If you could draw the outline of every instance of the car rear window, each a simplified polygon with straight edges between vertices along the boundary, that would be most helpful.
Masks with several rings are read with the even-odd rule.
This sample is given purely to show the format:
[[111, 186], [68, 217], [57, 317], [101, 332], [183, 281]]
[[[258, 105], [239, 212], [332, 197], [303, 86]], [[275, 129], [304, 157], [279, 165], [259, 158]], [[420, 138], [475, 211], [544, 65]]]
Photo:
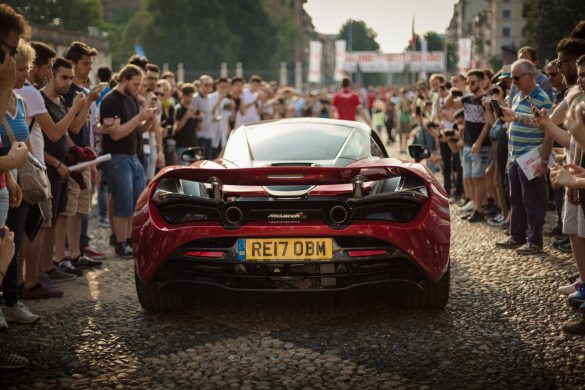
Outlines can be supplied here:
[[272, 126], [259, 126], [245, 129], [253, 160], [268, 161], [301, 161], [330, 160], [335, 158], [352, 129], [351, 127], [335, 125], [313, 124], [276, 124]]

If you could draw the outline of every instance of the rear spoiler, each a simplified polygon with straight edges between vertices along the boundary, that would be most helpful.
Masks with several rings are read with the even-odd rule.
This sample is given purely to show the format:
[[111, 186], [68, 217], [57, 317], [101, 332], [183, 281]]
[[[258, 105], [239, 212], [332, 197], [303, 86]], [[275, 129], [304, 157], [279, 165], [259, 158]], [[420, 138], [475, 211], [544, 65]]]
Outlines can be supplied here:
[[167, 167], [160, 171], [150, 183], [157, 185], [162, 179], [182, 179], [205, 183], [250, 186], [289, 185], [330, 185], [355, 183], [356, 181], [365, 182], [374, 181], [402, 175], [415, 175], [421, 177], [427, 176], [425, 171], [414, 168], [398, 166], [379, 165], [381, 166], [353, 167], [325, 167], [285, 166], [249, 168], [206, 168], [178, 166]]

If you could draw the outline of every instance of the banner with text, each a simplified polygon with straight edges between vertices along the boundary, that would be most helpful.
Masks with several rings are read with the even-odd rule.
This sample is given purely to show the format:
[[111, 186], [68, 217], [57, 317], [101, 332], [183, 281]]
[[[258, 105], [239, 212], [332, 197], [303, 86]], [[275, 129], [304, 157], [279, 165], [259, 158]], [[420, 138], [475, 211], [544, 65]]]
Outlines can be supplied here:
[[310, 41], [310, 51], [309, 68], [308, 81], [314, 83], [321, 83], [321, 65], [322, 47], [322, 43], [318, 41]]
[[404, 71], [419, 72], [423, 71], [428, 72], [444, 72], [444, 53], [440, 51], [427, 52], [423, 57], [423, 52], [414, 52], [400, 53], [396, 54], [390, 53], [366, 52], [356, 52], [346, 53], [344, 70], [348, 72], [355, 72], [359, 63], [360, 71], [367, 73], [399, 73]]
[[335, 43], [336, 57], [334, 77], [334, 81], [341, 81], [344, 75], [344, 70], [346, 58], [346, 40], [336, 40]]
[[467, 70], [471, 68], [471, 38], [460, 38], [458, 41], [458, 59], [459, 57], [458, 65], [459, 71], [462, 73], [466, 72]]

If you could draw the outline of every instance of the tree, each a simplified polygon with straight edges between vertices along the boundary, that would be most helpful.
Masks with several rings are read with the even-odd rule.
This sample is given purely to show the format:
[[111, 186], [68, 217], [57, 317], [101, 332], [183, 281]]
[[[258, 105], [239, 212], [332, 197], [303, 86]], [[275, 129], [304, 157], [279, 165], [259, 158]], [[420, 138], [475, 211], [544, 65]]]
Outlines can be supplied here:
[[[445, 36], [437, 33], [433, 31], [429, 31], [424, 33], [423, 37], [427, 40], [427, 51], [444, 51]], [[422, 40], [420, 34], [415, 34], [415, 51], [422, 51]], [[411, 50], [410, 42], [406, 47], [405, 51]]]
[[585, 3], [581, 0], [525, 0], [523, 13], [526, 15], [526, 22], [525, 26], [527, 39], [526, 43], [538, 49], [542, 59], [551, 59], [556, 58], [556, 46], [561, 39], [569, 34], [572, 29], [585, 15]]
[[377, 34], [372, 28], [367, 27], [364, 21], [348, 19], [342, 26], [337, 37], [339, 39], [345, 39], [347, 43], [347, 49], [350, 51], [379, 51], [380, 47], [376, 40]]
[[83, 32], [87, 33], [87, 29], [91, 26], [100, 28], [104, 25], [102, 4], [100, 0], [37, 0], [33, 1], [27, 0], [8, 0], [7, 3], [13, 7], [24, 16], [29, 22], [63, 28], [69, 30]]

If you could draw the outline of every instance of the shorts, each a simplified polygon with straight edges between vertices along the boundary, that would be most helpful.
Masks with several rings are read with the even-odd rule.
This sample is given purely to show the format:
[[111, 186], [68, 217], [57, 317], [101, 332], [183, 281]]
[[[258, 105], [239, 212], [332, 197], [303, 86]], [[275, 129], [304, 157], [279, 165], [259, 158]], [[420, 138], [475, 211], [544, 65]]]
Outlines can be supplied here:
[[480, 178], [485, 177], [486, 173], [486, 169], [490, 163], [491, 157], [491, 146], [481, 146], [479, 154], [475, 154], [471, 152], [471, 146], [464, 146], [462, 154], [463, 176], [464, 179], [473, 178]]
[[583, 210], [580, 206], [576, 206], [570, 203], [568, 200], [567, 194], [565, 196], [562, 215], [563, 227], [563, 233], [570, 235], [577, 235], [582, 238], [585, 238], [585, 218]]
[[47, 170], [47, 174], [49, 179], [51, 190], [51, 219], [54, 223], [55, 218], [62, 212], [64, 211], [67, 203], [67, 193], [68, 181], [61, 178], [54, 167], [48, 165]]
[[65, 209], [60, 215], [71, 217], [77, 214], [81, 214], [85, 215], [89, 214], [91, 197], [91, 172], [89, 168], [86, 168], [80, 172], [86, 185], [86, 188], [82, 190], [77, 182], [70, 176], [68, 179], [67, 200]]
[[145, 187], [145, 174], [144, 169], [139, 159], [135, 156], [123, 154], [112, 154], [112, 159], [108, 162], [107, 179], [113, 201], [113, 215], [117, 217], [132, 217], [138, 198]]

